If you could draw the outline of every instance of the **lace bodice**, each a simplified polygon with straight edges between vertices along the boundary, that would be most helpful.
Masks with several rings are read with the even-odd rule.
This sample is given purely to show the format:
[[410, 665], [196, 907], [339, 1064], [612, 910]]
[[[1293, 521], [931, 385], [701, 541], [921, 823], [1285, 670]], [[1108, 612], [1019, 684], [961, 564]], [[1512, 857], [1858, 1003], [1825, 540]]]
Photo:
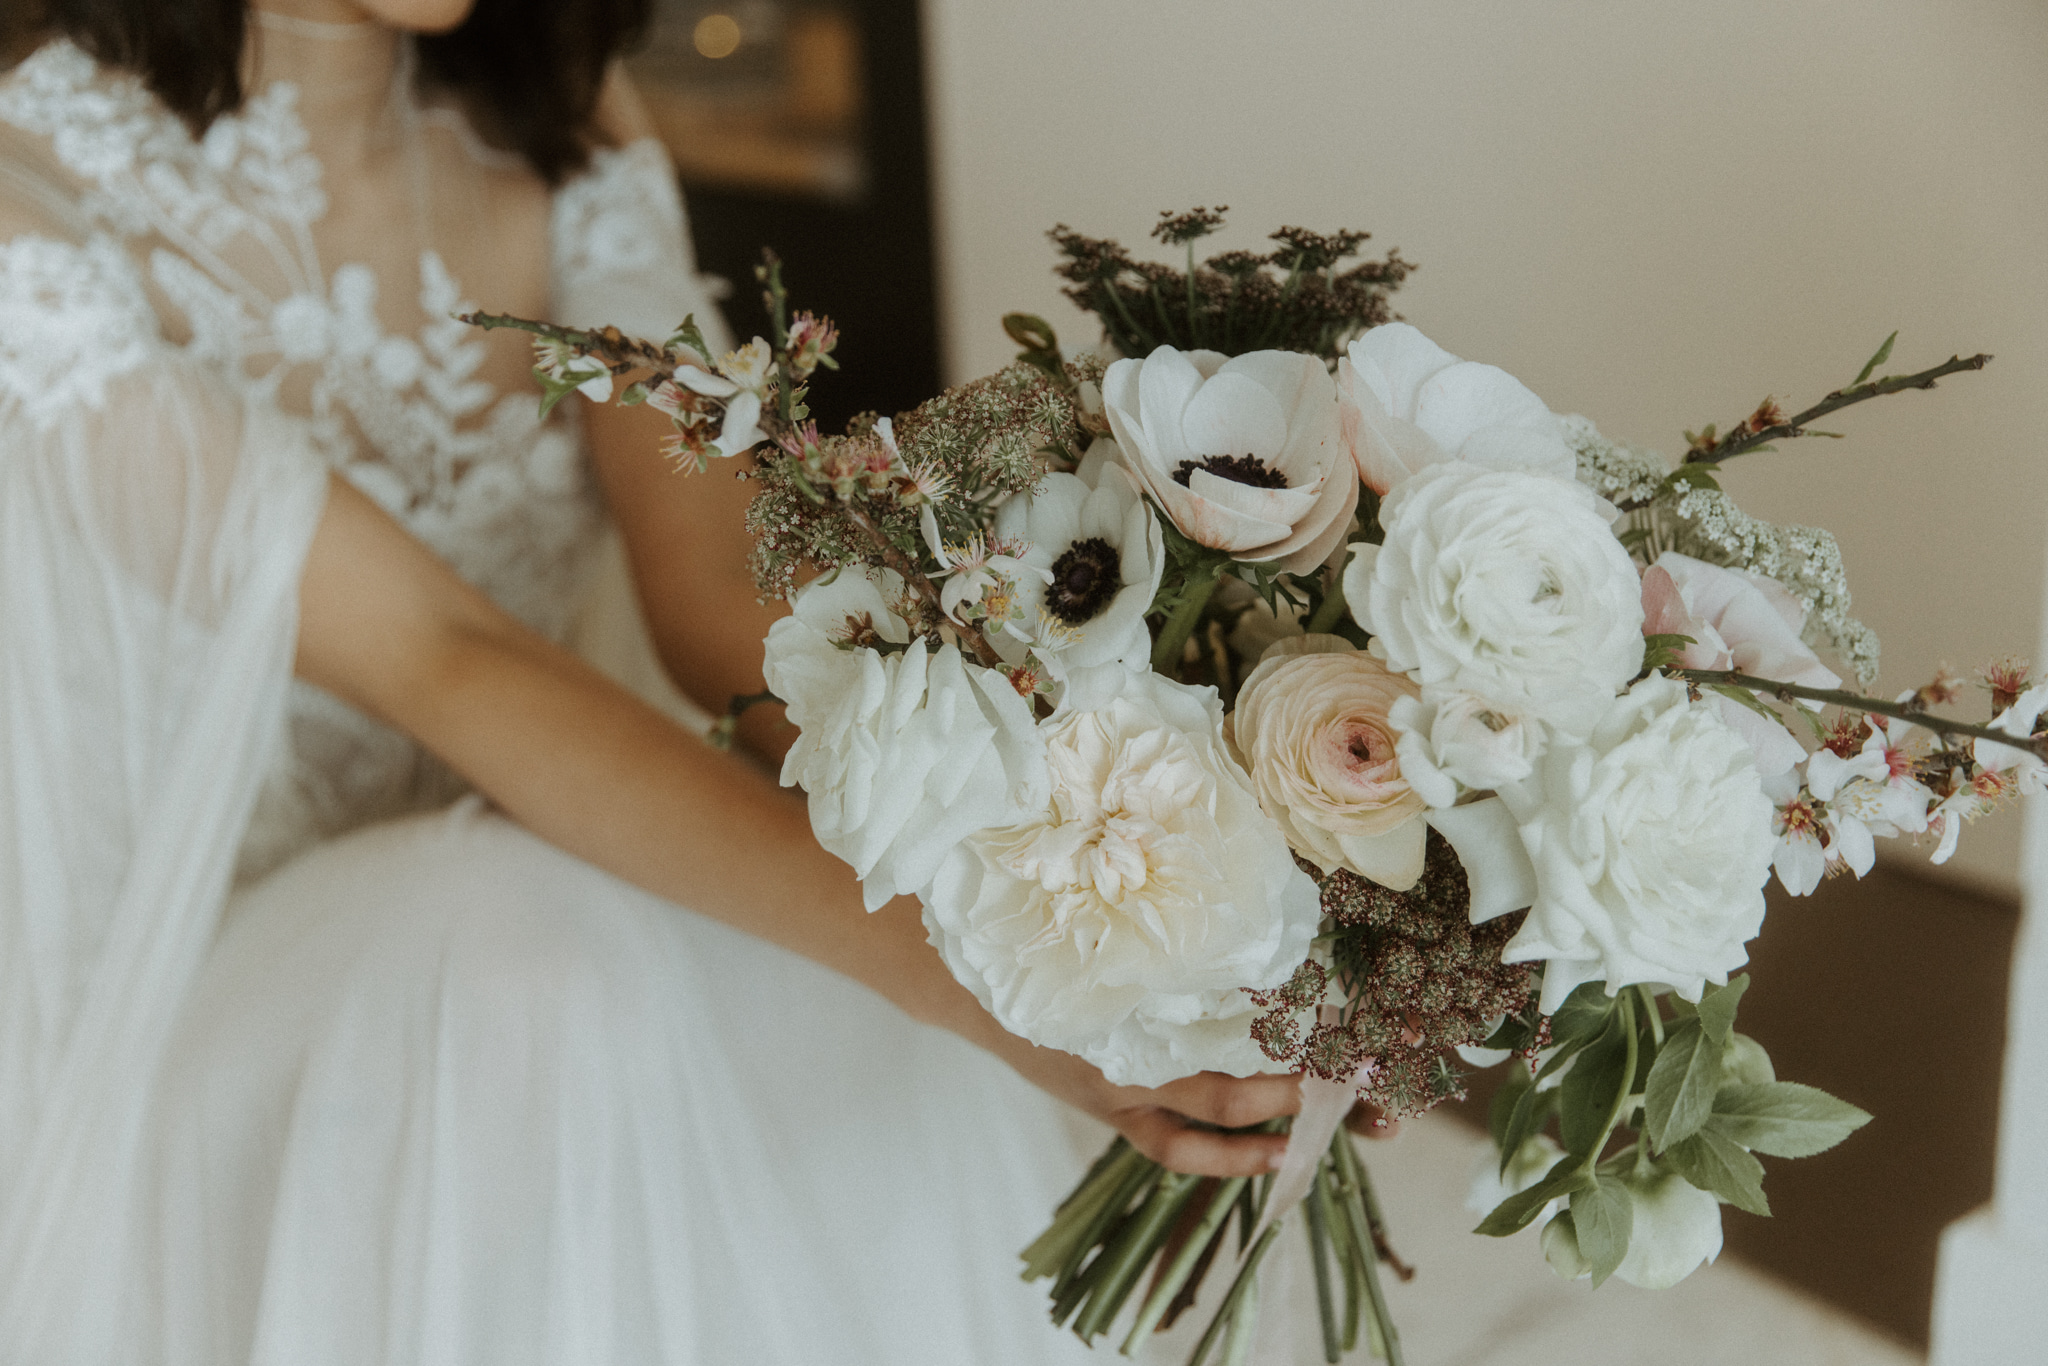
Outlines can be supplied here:
[[[665, 330], [688, 312], [711, 313], [691, 266], [680, 202], [664, 152], [651, 141], [597, 154], [585, 174], [549, 195], [521, 163], [481, 144], [458, 113], [416, 96], [407, 48], [384, 34], [265, 24], [265, 65], [300, 77], [271, 80], [197, 140], [132, 77], [103, 69], [69, 42], [48, 44], [0, 81], [0, 202], [64, 230], [13, 233], [0, 224], [0, 388], [29, 396], [28, 411], [55, 422], [72, 404], [94, 403], [134, 365], [136, 347], [158, 334], [238, 389], [304, 424], [319, 455], [508, 610], [556, 640], [570, 627], [603, 517], [572, 403], [541, 420], [522, 342], [513, 334], [480, 334], [450, 316], [479, 306]], [[289, 738], [266, 785], [242, 855], [243, 876], [263, 872], [319, 837], [451, 799], [462, 784], [410, 742], [315, 689], [297, 685], [290, 705]]]

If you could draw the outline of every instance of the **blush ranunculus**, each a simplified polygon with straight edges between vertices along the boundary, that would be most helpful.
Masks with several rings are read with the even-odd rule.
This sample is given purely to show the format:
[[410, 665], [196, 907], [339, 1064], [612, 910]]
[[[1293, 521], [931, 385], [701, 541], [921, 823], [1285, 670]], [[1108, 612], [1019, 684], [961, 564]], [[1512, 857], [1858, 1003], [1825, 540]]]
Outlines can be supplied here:
[[1398, 891], [1412, 887], [1422, 871], [1426, 835], [1422, 800], [1405, 781], [1396, 752], [1397, 734], [1387, 714], [1400, 700], [1418, 695], [1418, 686], [1335, 635], [1304, 635], [1276, 643], [1246, 679], [1225, 732], [1249, 774], [1260, 803], [1296, 851], [1328, 872], [1341, 867]]

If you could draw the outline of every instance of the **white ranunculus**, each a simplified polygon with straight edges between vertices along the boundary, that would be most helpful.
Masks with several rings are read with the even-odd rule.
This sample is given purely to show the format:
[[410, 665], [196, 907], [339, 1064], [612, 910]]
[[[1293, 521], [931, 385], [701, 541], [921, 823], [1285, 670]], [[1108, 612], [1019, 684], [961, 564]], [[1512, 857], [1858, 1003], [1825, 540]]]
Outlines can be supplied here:
[[1246, 679], [1224, 730], [1261, 803], [1295, 850], [1328, 872], [1342, 867], [1397, 891], [1412, 888], [1422, 872], [1425, 848], [1424, 803], [1404, 779], [1388, 710], [1417, 693], [1415, 684], [1335, 635], [1304, 635], [1276, 643]]
[[1023, 547], [1018, 557], [1030, 573], [1017, 576], [1021, 620], [1014, 628], [1047, 656], [1057, 655], [1066, 666], [1089, 667], [1123, 659], [1142, 665], [1152, 647], [1145, 616], [1158, 589], [1165, 562], [1163, 532], [1132, 477], [1119, 465], [1100, 463], [1090, 470], [1095, 479], [1064, 473], [1047, 474], [1031, 492], [1010, 499], [997, 512], [994, 529], [999, 539]]
[[774, 624], [766, 640], [765, 679], [801, 732], [786, 758], [780, 781], [806, 790], [813, 829], [822, 845], [855, 868], [869, 909], [928, 884], [942, 857], [965, 836], [984, 827], [1011, 824], [1043, 808], [1048, 788], [1045, 747], [1027, 704], [999, 672], [968, 665], [955, 646], [931, 650], [922, 638], [914, 640], [894, 605], [903, 599], [903, 583], [893, 572], [848, 568], [808, 585], [795, 595], [793, 615]]
[[1454, 806], [1462, 791], [1487, 791], [1527, 777], [1543, 747], [1542, 727], [1529, 719], [1501, 712], [1470, 694], [1423, 690], [1420, 697], [1397, 703], [1389, 716], [1399, 735], [1396, 748], [1404, 774], [1420, 796], [1433, 808]]
[[1148, 671], [1121, 669], [1117, 687], [1089, 688], [1089, 709], [1065, 709], [1041, 726], [1052, 780], [1050, 802], [1039, 814], [971, 836], [947, 853], [924, 898], [926, 923], [952, 971], [1006, 1028], [1034, 1042], [1080, 1054], [1118, 1084], [1155, 1085], [1206, 1069], [1247, 1076], [1269, 1065], [1248, 1031], [1257, 1008], [1243, 989], [1279, 986], [1307, 955], [1320, 918], [1319, 895], [1223, 746], [1220, 706], [1213, 689], [1188, 687]]
[[1609, 529], [1614, 508], [1572, 480], [1485, 468], [1460, 461], [1433, 465], [1396, 487], [1381, 507], [1384, 545], [1357, 545], [1343, 581], [1351, 612], [1389, 664], [1416, 679], [1429, 695], [1464, 694], [1502, 716], [1532, 718], [1576, 735], [1588, 731], [1643, 662], [1642, 614], [1639, 579], [1630, 557]]
[[1454, 459], [1489, 467], [1522, 469], [1566, 479], [1575, 477], [1576, 458], [1555, 417], [1535, 394], [1506, 372], [1492, 366], [1458, 359], [1408, 324], [1392, 323], [1373, 328], [1351, 344], [1338, 372], [1342, 429], [1364, 483], [1382, 495], [1425, 466]]
[[1721, 984], [1747, 960], [1743, 945], [1758, 932], [1764, 912], [1763, 888], [1774, 854], [1773, 813], [1745, 741], [1710, 708], [1690, 703], [1683, 684], [1653, 675], [1616, 702], [1586, 741], [1554, 741], [1527, 780], [1501, 788], [1500, 796], [1514, 817], [1534, 871], [1535, 896], [1527, 918], [1501, 955], [1506, 962], [1544, 961], [1541, 1009], [1552, 1013], [1581, 982], [1603, 981], [1610, 995], [1633, 983], [1666, 984], [1686, 1000], [1697, 1000], [1707, 982]]
[[1320, 360], [1298, 352], [1260, 351], [1229, 358], [1215, 352], [1160, 347], [1142, 361], [1126, 359], [1112, 363], [1102, 380], [1106, 411], [1120, 450], [1149, 494], [1189, 538], [1245, 561], [1272, 561], [1292, 572], [1306, 572], [1323, 563], [1341, 542], [1357, 504], [1359, 485], [1340, 434], [1333, 382]]

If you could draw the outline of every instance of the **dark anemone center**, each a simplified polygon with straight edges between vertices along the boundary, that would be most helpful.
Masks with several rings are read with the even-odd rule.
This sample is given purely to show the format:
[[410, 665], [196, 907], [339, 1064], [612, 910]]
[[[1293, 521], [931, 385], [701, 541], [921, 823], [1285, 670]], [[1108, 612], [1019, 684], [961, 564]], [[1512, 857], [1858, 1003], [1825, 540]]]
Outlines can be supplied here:
[[1270, 467], [1257, 456], [1247, 454], [1212, 456], [1180, 462], [1172, 477], [1179, 485], [1188, 486], [1192, 472], [1202, 469], [1224, 479], [1258, 488], [1281, 489], [1290, 487], [1284, 474]]
[[1052, 581], [1046, 592], [1046, 608], [1053, 616], [1070, 626], [1079, 626], [1099, 614], [1115, 596], [1121, 586], [1120, 557], [1116, 549], [1099, 536], [1073, 542], [1051, 565]]

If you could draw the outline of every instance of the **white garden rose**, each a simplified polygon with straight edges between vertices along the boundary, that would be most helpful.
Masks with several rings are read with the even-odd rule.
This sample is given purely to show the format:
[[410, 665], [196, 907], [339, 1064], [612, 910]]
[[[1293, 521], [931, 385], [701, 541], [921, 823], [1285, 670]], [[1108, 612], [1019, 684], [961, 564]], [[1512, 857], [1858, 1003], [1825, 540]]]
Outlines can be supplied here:
[[1527, 777], [1545, 744], [1541, 726], [1530, 719], [1503, 712], [1470, 694], [1424, 690], [1419, 697], [1398, 701], [1389, 716], [1398, 734], [1396, 749], [1405, 778], [1429, 806], [1439, 808], [1454, 806], [1463, 791], [1487, 791]]
[[1244, 561], [1272, 561], [1290, 572], [1305, 573], [1321, 565], [1340, 544], [1356, 507], [1360, 487], [1340, 434], [1333, 381], [1319, 359], [1295, 352], [1260, 351], [1229, 358], [1217, 352], [1160, 347], [1142, 361], [1125, 358], [1112, 364], [1102, 380], [1106, 411], [1119, 448], [1145, 489], [1187, 537]]
[[1540, 1008], [1552, 1013], [1581, 982], [1602, 981], [1610, 995], [1635, 982], [1668, 986], [1684, 999], [1697, 1001], [1706, 983], [1720, 984], [1747, 960], [1743, 945], [1758, 932], [1764, 912], [1763, 888], [1773, 856], [1772, 812], [1746, 743], [1712, 708], [1691, 703], [1682, 683], [1652, 675], [1614, 703], [1587, 741], [1553, 741], [1528, 780], [1500, 789], [1533, 867], [1535, 894], [1527, 918], [1501, 954], [1505, 962], [1545, 962]]
[[1120, 669], [1116, 687], [1089, 687], [1090, 707], [1064, 710], [1042, 725], [1051, 779], [1051, 800], [1040, 813], [972, 835], [948, 852], [924, 897], [926, 924], [954, 974], [1006, 1028], [1036, 1043], [1077, 1053], [1118, 1084], [1155, 1085], [1206, 1069], [1247, 1076], [1269, 1065], [1248, 1031], [1258, 1009], [1244, 989], [1281, 985], [1307, 955], [1321, 915], [1318, 889], [1299, 868], [1222, 743], [1218, 696], [1147, 671]]
[[892, 572], [848, 568], [805, 586], [793, 599], [794, 614], [774, 624], [766, 640], [765, 679], [801, 732], [786, 758], [780, 781], [806, 790], [813, 829], [821, 845], [854, 866], [869, 910], [928, 884], [943, 856], [966, 835], [987, 826], [1011, 824], [1044, 807], [1048, 785], [1045, 748], [1028, 704], [999, 672], [968, 665], [954, 645], [932, 650], [922, 638], [914, 640], [894, 605], [903, 600], [903, 582]]
[[1341, 427], [1363, 482], [1382, 495], [1425, 466], [1455, 459], [1493, 468], [1515, 468], [1571, 480], [1576, 474], [1576, 457], [1563, 436], [1559, 421], [1539, 398], [1508, 373], [1492, 366], [1458, 359], [1408, 324], [1392, 323], [1373, 328], [1351, 343], [1338, 371]]
[[1641, 665], [1643, 650], [1640, 584], [1633, 562], [1609, 528], [1615, 509], [1574, 481], [1485, 468], [1460, 461], [1432, 465], [1395, 488], [1381, 507], [1384, 545], [1357, 545], [1343, 580], [1355, 620], [1375, 637], [1374, 652], [1421, 684], [1427, 696], [1466, 694], [1503, 716], [1532, 718], [1572, 734], [1585, 734]]
[[1397, 891], [1412, 888], [1422, 872], [1425, 848], [1424, 802], [1403, 778], [1388, 710], [1417, 693], [1416, 685], [1337, 636], [1309, 634], [1276, 643], [1246, 679], [1224, 730], [1262, 805], [1294, 849], [1327, 872], [1344, 868]]
[[1018, 575], [1019, 618], [1010, 629], [1030, 641], [1044, 655], [1057, 655], [1067, 667], [1092, 667], [1124, 658], [1141, 665], [1149, 655], [1151, 640], [1144, 618], [1158, 589], [1165, 563], [1163, 532], [1132, 476], [1120, 466], [1097, 461], [1086, 476], [1049, 473], [1028, 493], [1012, 498], [997, 511], [995, 529], [998, 539], [1023, 547], [1018, 557], [1029, 573]]

